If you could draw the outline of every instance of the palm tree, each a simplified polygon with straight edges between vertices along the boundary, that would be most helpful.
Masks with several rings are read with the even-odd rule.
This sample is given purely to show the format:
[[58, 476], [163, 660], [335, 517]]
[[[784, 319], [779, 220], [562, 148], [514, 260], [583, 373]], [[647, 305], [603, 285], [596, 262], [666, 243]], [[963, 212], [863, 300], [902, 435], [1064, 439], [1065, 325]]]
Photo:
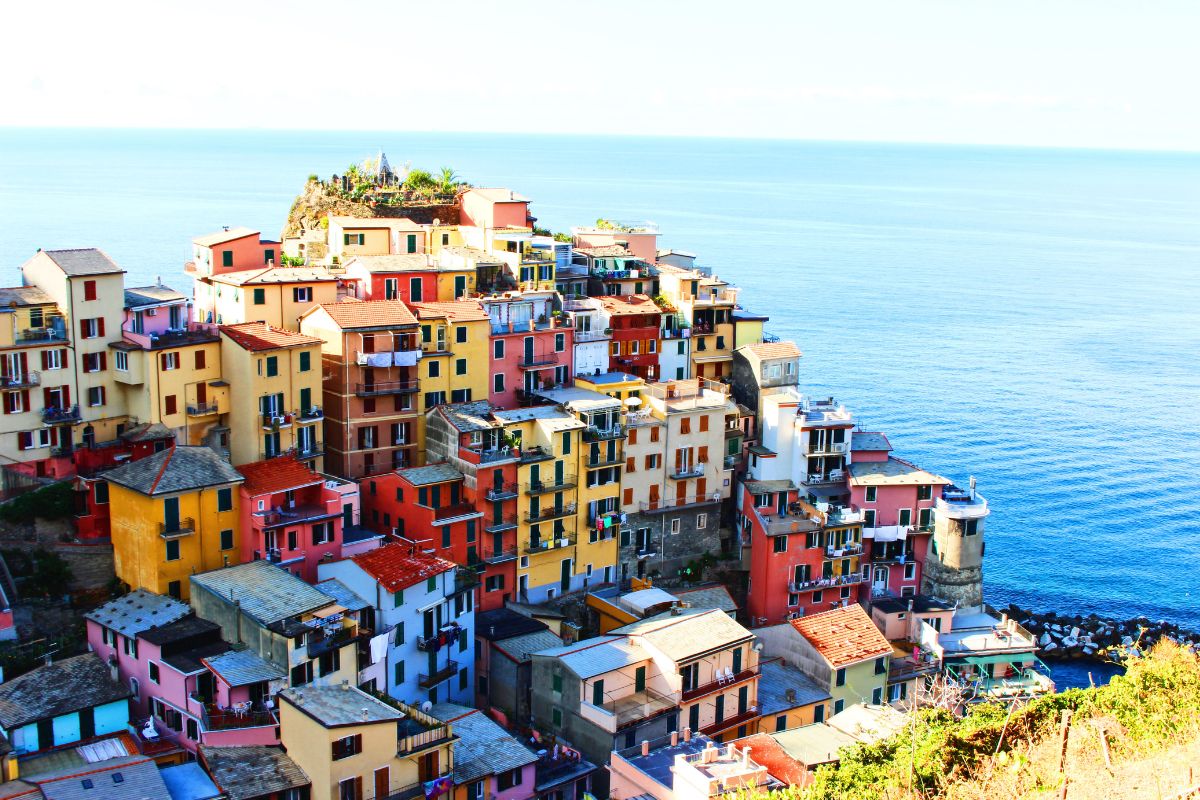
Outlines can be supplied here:
[[439, 186], [439, 191], [443, 194], [453, 194], [458, 186], [461, 182], [460, 178], [451, 167], [445, 166], [441, 168], [440, 174], [437, 179]]

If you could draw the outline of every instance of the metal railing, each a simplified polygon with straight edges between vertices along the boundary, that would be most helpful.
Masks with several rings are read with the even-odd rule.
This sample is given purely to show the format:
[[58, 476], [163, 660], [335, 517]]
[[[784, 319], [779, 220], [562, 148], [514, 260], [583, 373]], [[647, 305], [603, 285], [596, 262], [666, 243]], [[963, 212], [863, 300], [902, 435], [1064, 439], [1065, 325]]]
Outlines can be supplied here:
[[800, 582], [790, 581], [788, 585], [790, 592], [795, 593], [805, 591], [851, 585], [865, 582], [870, 579], [860, 573], [852, 573], [847, 575], [823, 577]]
[[560, 478], [556, 477], [552, 479], [533, 482], [529, 482], [525, 484], [525, 493], [530, 496], [576, 488], [577, 484], [575, 475], [564, 475]]
[[587, 426], [583, 432], [583, 439], [588, 442], [592, 442], [623, 438], [627, 435], [627, 427], [623, 424], [612, 425], [607, 427]]
[[453, 677], [458, 671], [458, 662], [452, 659], [433, 673], [418, 673], [418, 687], [425, 689], [429, 689]]
[[704, 464], [686, 465], [668, 473], [668, 477], [674, 480], [682, 480], [694, 478], [703, 477], [705, 473], [705, 468]]
[[543, 553], [566, 548], [574, 545], [577, 541], [575, 533], [565, 532], [554, 537], [545, 538], [537, 540], [531, 540], [521, 548], [525, 554], [532, 554]]
[[498, 520], [494, 519], [484, 525], [484, 532], [497, 532], [517, 527], [517, 522], [515, 516], [507, 515]]
[[470, 503], [464, 502], [439, 507], [433, 509], [433, 524], [440, 524], [451, 519], [476, 514], [483, 514], [477, 507]]
[[44, 423], [49, 424], [71, 424], [79, 422], [81, 418], [78, 404], [65, 408], [51, 407], [47, 407], [42, 410], [42, 418]]
[[314, 658], [331, 651], [340, 648], [353, 640], [355, 633], [353, 628], [345, 627], [338, 629], [333, 635], [326, 635], [315, 640], [310, 640], [307, 644], [308, 658]]
[[23, 342], [56, 341], [66, 341], [67, 337], [65, 329], [60, 329], [52, 327], [42, 327], [40, 328], [28, 328], [21, 331], [17, 339]]
[[525, 518], [528, 523], [537, 523], [561, 518], [573, 515], [577, 512], [577, 507], [576, 503], [572, 502], [557, 506], [551, 506], [535, 510], [526, 511]]
[[486, 491], [486, 499], [493, 502], [516, 498], [519, 493], [518, 483], [513, 482], [505, 482], [498, 486], [494, 485]]
[[181, 518], [171, 525], [164, 521], [159, 524], [160, 532], [160, 536], [169, 538], [179, 536], [189, 535], [195, 532], [195, 524], [193, 518]]
[[718, 492], [699, 495], [687, 495], [680, 497], [663, 498], [652, 501], [644, 501], [639, 503], [639, 510], [643, 512], [658, 513], [689, 506], [716, 503], [720, 502], [720, 496]]
[[735, 684], [759, 674], [759, 666], [752, 667], [733, 674], [731, 678], [720, 678], [689, 688], [683, 689], [681, 693], [681, 702], [685, 702]]
[[522, 354], [518, 363], [520, 368], [525, 369], [554, 365], [559, 363], [559, 354], [555, 352], [545, 352], [547, 353]]
[[218, 404], [215, 402], [200, 404], [188, 404], [186, 411], [187, 415], [196, 417], [207, 416], [218, 413]]
[[386, 382], [360, 383], [356, 384], [355, 394], [361, 397], [394, 394], [416, 393], [419, 389], [419, 381], [388, 381]]
[[18, 375], [0, 375], [0, 388], [5, 389], [16, 389], [32, 387], [40, 385], [40, 373], [35, 371], [31, 371], [24, 374]]

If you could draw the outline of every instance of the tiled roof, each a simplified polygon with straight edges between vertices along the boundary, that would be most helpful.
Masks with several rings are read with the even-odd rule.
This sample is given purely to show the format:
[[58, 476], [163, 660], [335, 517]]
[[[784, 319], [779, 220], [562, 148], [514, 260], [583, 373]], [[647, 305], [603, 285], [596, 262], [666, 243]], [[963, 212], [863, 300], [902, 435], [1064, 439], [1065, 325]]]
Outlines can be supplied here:
[[868, 659], [892, 654], [891, 645], [861, 607], [854, 603], [848, 606], [792, 620], [791, 625], [811, 643], [816, 650], [834, 667], [840, 667]]
[[662, 314], [662, 310], [653, 301], [648, 295], [642, 294], [641, 295], [619, 296], [604, 296], [598, 298], [604, 309], [612, 315]]
[[458, 739], [453, 745], [453, 768], [452, 775], [455, 785], [461, 785], [472, 782], [484, 777], [523, 767], [537, 761], [537, 757], [500, 726], [478, 710], [451, 703], [434, 704], [431, 712], [434, 717], [451, 724]]
[[244, 349], [255, 352], [293, 347], [317, 345], [322, 343], [322, 339], [274, 327], [262, 322], [248, 322], [232, 325], [222, 325], [218, 329], [235, 343]]
[[327, 686], [307, 685], [283, 690], [278, 695], [326, 727], [398, 720], [405, 716], [401, 711], [356, 688], [347, 686]]
[[202, 744], [199, 749], [201, 757], [218, 787], [228, 795], [230, 800], [248, 800], [310, 785], [310, 778], [280, 747], [268, 746], [239, 746], [217, 747]]
[[149, 758], [139, 755], [107, 760], [75, 770], [65, 775], [38, 775], [31, 780], [39, 786], [46, 800], [96, 800], [100, 798], [127, 798], [139, 800], [173, 800], [155, 762]]
[[689, 589], [681, 589], [667, 590], [679, 600], [688, 603], [691, 608], [702, 609], [718, 609], [727, 613], [736, 611], [738, 607], [736, 602], [726, 587], [719, 585]]
[[366, 272], [376, 274], [421, 271], [436, 271], [438, 266], [431, 264], [429, 254], [414, 253], [408, 254], [374, 255], [357, 255], [347, 261], [346, 265], [347, 269], [353, 264], [360, 264]]
[[116, 468], [105, 475], [106, 480], [150, 496], [188, 491], [213, 486], [218, 486], [243, 482], [242, 475], [210, 448], [203, 446], [189, 446], [179, 445]]
[[854, 462], [848, 465], [850, 485], [859, 486], [950, 484], [951, 481], [924, 470], [911, 463], [895, 457], [890, 457], [885, 461], [872, 461]]
[[235, 468], [245, 479], [243, 487], [251, 496], [278, 493], [323, 482], [321, 477], [290, 454], [266, 460], [245, 464]]
[[243, 286], [324, 282], [335, 282], [339, 279], [321, 267], [270, 267], [261, 269], [241, 270], [234, 272], [215, 275], [210, 279], [214, 282], [237, 286]]
[[413, 303], [412, 307], [420, 319], [438, 318], [445, 317], [452, 321], [464, 322], [471, 321], [483, 321], [491, 319], [477, 300], [464, 300], [453, 302], [433, 302]]
[[761, 494], [774, 493], [793, 490], [797, 488], [793, 482], [789, 479], [783, 479], [779, 480], [761, 481], [748, 480], [743, 482], [743, 485], [750, 494]]
[[209, 658], [215, 657], [232, 649], [229, 643], [222, 641], [213, 641], [206, 644], [198, 645], [182, 651], [178, 651], [162, 657], [163, 662], [171, 667], [182, 675], [194, 675], [205, 671], [204, 661]]
[[534, 653], [537, 657], [556, 658], [580, 678], [586, 679], [650, 659], [651, 654], [622, 635], [602, 635], [564, 646], [552, 648]]
[[753, 634], [722, 611], [713, 609], [688, 613], [688, 609], [679, 615], [665, 615], [632, 623], [615, 629], [610, 632], [639, 637], [675, 661], [685, 660], [697, 654], [751, 639]]
[[501, 423], [493, 418], [493, 408], [487, 400], [479, 400], [465, 403], [442, 405], [437, 407], [437, 412], [459, 431], [463, 433], [500, 427]]
[[5, 308], [16, 306], [26, 306], [50, 304], [56, 302], [39, 287], [29, 287], [22, 287], [0, 288], [0, 307]]
[[128, 698], [132, 693], [129, 687], [113, 680], [108, 667], [95, 653], [86, 653], [36, 668], [29, 672], [0, 684], [0, 727], [10, 730], [32, 722], [47, 719]]
[[153, 286], [125, 288], [124, 293], [124, 302], [125, 308], [130, 309], [166, 303], [186, 301], [187, 296], [169, 287], [158, 285]]
[[476, 634], [482, 638], [492, 641], [497, 641], [547, 629], [547, 624], [507, 608], [499, 608], [488, 611], [475, 612], [475, 626]]
[[855, 746], [858, 742], [852, 737], [823, 723], [814, 723], [770, 735], [789, 756], [810, 767], [836, 761], [842, 748]]
[[480, 249], [468, 246], [452, 246], [442, 247], [440, 252], [444, 252], [448, 255], [455, 255], [474, 262], [478, 264], [490, 264], [500, 265], [505, 263], [500, 257]]
[[892, 449], [890, 442], [884, 433], [878, 432], [856, 431], [852, 433], [851, 446], [851, 451], [891, 451]]
[[203, 588], [227, 603], [240, 602], [241, 611], [264, 626], [330, 605], [332, 600], [326, 595], [285, 570], [265, 560], [258, 560], [190, 576], [193, 586]]
[[193, 243], [201, 246], [210, 247], [214, 245], [250, 236], [258, 236], [260, 231], [254, 230], [247, 227], [234, 227], [229, 229], [196, 237], [193, 239]]
[[[760, 661], [760, 678], [758, 688], [758, 700], [761, 713], [764, 717], [773, 714], [827, 700], [831, 695], [827, 688], [823, 688], [797, 668], [791, 665], [785, 666], [779, 659]], [[793, 696], [787, 696], [790, 689]]]
[[751, 760], [766, 768], [769, 775], [790, 786], [805, 786], [807, 772], [804, 764], [794, 758], [770, 734], [755, 734], [735, 741], [741, 749], [749, 748]]
[[43, 796], [38, 788], [33, 784], [20, 779], [0, 784], [0, 800], [43, 800]]
[[761, 360], [785, 358], [798, 358], [803, 355], [796, 345], [790, 341], [750, 344], [740, 348], [753, 353]]
[[329, 596], [338, 604], [344, 607], [351, 612], [356, 612], [371, 607], [370, 603], [361, 597], [339, 580], [334, 577], [314, 584], [316, 588]]
[[141, 588], [126, 595], [108, 602], [95, 609], [84, 614], [85, 619], [93, 621], [128, 638], [132, 638], [146, 630], [173, 622], [191, 613], [190, 605], [169, 597], [152, 593]]
[[511, 637], [495, 642], [496, 649], [503, 653], [517, 663], [523, 663], [529, 661], [533, 653], [561, 646], [562, 639], [548, 629], [541, 630]]
[[352, 557], [353, 562], [373, 577], [390, 593], [410, 586], [455, 568], [453, 563], [439, 557], [419, 552], [410, 552], [410, 547], [399, 543], [392, 543]]
[[125, 271], [117, 265], [103, 251], [93, 248], [47, 251], [43, 251], [67, 276], [72, 277], [122, 273]]
[[378, 300], [374, 301], [329, 303], [319, 305], [341, 329], [369, 328], [390, 328], [402, 326], [417, 326], [417, 320], [403, 302], [392, 300]]
[[873, 744], [896, 734], [908, 725], [907, 715], [888, 705], [875, 705], [863, 703], [855, 703], [827, 720], [830, 726], [865, 744]]
[[174, 434], [163, 423], [143, 423], [125, 430], [120, 437], [123, 441], [134, 442], [144, 442], [167, 438], [174, 438]]
[[219, 640], [220, 625], [193, 615], [188, 615], [167, 625], [160, 626], [144, 632], [141, 637], [151, 643], [159, 646], [191, 639], [201, 638], [206, 636]]
[[404, 478], [407, 482], [415, 486], [422, 486], [451, 481], [460, 480], [464, 477], [462, 473], [448, 463], [444, 462], [420, 467], [414, 467], [400, 470], [396, 473]]
[[286, 677], [286, 671], [268, 662], [251, 650], [232, 650], [203, 660], [204, 665], [208, 667], [229, 686], [236, 687]]

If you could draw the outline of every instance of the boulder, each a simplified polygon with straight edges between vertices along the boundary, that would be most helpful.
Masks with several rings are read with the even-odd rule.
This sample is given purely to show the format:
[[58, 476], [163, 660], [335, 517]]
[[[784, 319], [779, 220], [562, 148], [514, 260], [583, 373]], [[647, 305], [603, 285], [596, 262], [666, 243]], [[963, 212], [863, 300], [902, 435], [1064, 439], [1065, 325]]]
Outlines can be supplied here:
[[1046, 647], [1048, 645], [1052, 642], [1051, 636], [1047, 633], [1043, 633], [1039, 639], [1039, 643], [1042, 647]]

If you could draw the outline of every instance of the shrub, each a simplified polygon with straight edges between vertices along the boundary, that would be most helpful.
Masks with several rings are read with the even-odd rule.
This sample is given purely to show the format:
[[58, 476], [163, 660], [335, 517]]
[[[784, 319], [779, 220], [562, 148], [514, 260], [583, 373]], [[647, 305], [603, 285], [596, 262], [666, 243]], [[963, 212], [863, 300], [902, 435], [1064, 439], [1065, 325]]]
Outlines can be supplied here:
[[71, 516], [74, 512], [73, 486], [69, 480], [47, 486], [19, 496], [13, 500], [0, 506], [0, 520], [12, 523], [32, 523], [35, 518], [52, 519], [59, 519]]

